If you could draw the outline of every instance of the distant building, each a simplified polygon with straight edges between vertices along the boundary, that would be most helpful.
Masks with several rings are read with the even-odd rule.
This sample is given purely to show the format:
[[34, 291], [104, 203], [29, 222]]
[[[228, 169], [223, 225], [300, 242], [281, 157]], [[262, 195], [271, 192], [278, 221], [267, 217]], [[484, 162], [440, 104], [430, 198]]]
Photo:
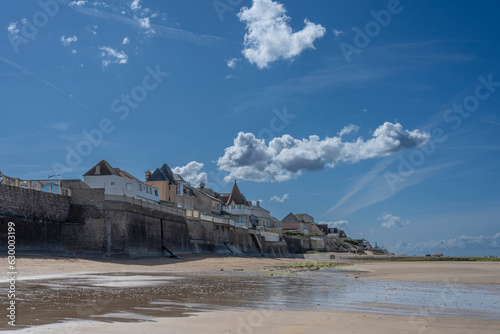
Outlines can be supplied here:
[[300, 213], [295, 215], [299, 221], [307, 223], [314, 223], [314, 217], [311, 216], [311, 215], [304, 213]]
[[371, 245], [367, 240], [363, 239], [356, 239], [357, 242], [358, 240], [358, 246], [365, 250], [372, 250], [372, 246]]
[[347, 237], [346, 233], [342, 230], [337, 228], [329, 228], [328, 230], [328, 234], [329, 236], [333, 236], [339, 238], [347, 238]]
[[83, 175], [85, 183], [91, 188], [101, 188], [105, 189], [105, 194], [111, 195], [126, 196], [157, 203], [160, 202], [159, 189], [153, 186], [146, 184], [125, 171], [112, 167], [107, 161], [102, 160]]
[[324, 235], [323, 231], [314, 223], [314, 219], [311, 215], [302, 213], [303, 214], [294, 214], [290, 212], [287, 216], [282, 219], [282, 229], [285, 230], [302, 233], [310, 236], [315, 235]]
[[153, 172], [147, 171], [145, 177], [145, 183], [159, 189], [160, 199], [162, 203], [175, 205], [179, 208], [183, 208], [187, 210], [193, 210], [194, 208], [195, 197], [191, 188], [187, 182], [178, 174], [174, 174], [168, 165], [165, 163], [162, 167], [158, 168]]
[[328, 224], [316, 224], [316, 225], [322, 232], [323, 233], [326, 235], [330, 234], [329, 233], [329, 228]]
[[275, 217], [271, 216], [270, 219], [270, 224], [269, 228], [272, 229], [282, 230], [282, 222], [278, 219]]
[[71, 196], [71, 189], [78, 188], [84, 188], [89, 186], [84, 184], [81, 180], [77, 179], [55, 180], [56, 179], [38, 180], [24, 180], [19, 178], [15, 178], [7, 176], [3, 176], [2, 184], [21, 188], [50, 193], [62, 195]]
[[196, 210], [207, 214], [222, 215], [222, 210], [223, 204], [219, 194], [208, 188], [205, 188], [205, 183], [201, 181], [199, 189], [193, 188], [193, 194], [195, 198], [194, 205], [194, 210]]

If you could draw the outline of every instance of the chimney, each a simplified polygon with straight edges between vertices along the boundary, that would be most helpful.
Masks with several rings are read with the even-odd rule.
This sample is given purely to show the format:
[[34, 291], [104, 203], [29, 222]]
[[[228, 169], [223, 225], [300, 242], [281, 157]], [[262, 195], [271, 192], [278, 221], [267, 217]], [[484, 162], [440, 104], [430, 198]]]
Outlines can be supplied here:
[[199, 188], [202, 189], [206, 188], [205, 187], [205, 182], [203, 181], [201, 182], [200, 183]]
[[145, 180], [147, 181], [151, 175], [152, 174], [151, 171], [150, 172], [149, 170], [145, 172]]
[[257, 208], [258, 207], [260, 207], [260, 200], [256, 201]]

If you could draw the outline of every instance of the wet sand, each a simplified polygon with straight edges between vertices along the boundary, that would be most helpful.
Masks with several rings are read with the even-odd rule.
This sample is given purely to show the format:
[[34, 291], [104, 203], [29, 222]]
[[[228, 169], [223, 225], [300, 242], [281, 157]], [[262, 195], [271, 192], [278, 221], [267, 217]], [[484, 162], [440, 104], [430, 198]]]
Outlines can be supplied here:
[[449, 283], [470, 284], [483, 284], [500, 285], [500, 262], [449, 262], [445, 261], [441, 262], [401, 262], [388, 262], [356, 263], [352, 264], [352, 269], [357, 270], [367, 271], [366, 273], [352, 274], [351, 277], [357, 277], [374, 279], [393, 280], [424, 282]]
[[301, 312], [293, 311], [273, 311], [268, 314], [257, 311], [246, 311], [242, 312], [232, 311], [199, 313], [187, 318], [163, 318], [151, 319], [151, 322], [133, 323], [118, 323], [86, 322], [51, 325], [18, 331], [18, 333], [39, 333], [43, 334], [54, 333], [170, 333], [180, 334], [184, 333], [225, 334], [282, 334], [365, 333], [381, 334], [394, 333], [406, 334], [415, 333], [470, 334], [470, 332], [489, 334], [496, 334], [500, 332], [500, 321], [486, 321], [479, 319], [465, 319], [461, 318], [422, 316], [411, 317], [355, 312], [306, 310]]
[[[45, 257], [21, 257], [17, 259], [18, 279], [24, 279], [56, 276], [78, 273], [99, 273], [128, 271], [187, 272], [203, 274], [209, 274], [214, 271], [224, 270], [228, 271], [242, 269], [247, 270], [261, 270], [288, 264], [326, 262], [321, 261], [285, 258], [273, 259], [267, 258], [210, 257], [198, 255], [184, 255], [181, 260], [166, 258], [130, 259], [116, 260], [92, 260]], [[338, 261], [332, 260], [328, 262], [340, 262], [343, 269], [363, 271], [351, 275], [352, 277], [393, 280], [446, 283], [450, 282], [462, 284], [491, 284], [500, 285], [500, 262], [382, 262]], [[0, 274], [0, 281], [8, 278], [3, 270]], [[0, 261], [7, 261], [3, 257]]]
[[[343, 263], [343, 269], [370, 270], [370, 272], [340, 273], [330, 270], [301, 273], [271, 272], [266, 270], [279, 265], [308, 262], [302, 259], [284, 259], [184, 256], [182, 260], [168, 259], [151, 259], [99, 261], [57, 258], [19, 258], [17, 262], [19, 299], [18, 324], [26, 326], [17, 333], [66, 333], [117, 332], [162, 333], [168, 329], [168, 333], [331, 333], [467, 333], [473, 330], [479, 333], [500, 333], [500, 309], [499, 263], [437, 262], [417, 262]], [[2, 321], [0, 330], [8, 329]]]

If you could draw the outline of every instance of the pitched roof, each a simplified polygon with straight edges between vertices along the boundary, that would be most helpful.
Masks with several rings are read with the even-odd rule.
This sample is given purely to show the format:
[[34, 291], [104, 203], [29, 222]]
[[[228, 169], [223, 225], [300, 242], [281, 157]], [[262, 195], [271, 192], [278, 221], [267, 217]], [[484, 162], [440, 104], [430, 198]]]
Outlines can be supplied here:
[[111, 175], [120, 176], [118, 170], [114, 168], [106, 161], [105, 160], [101, 160], [101, 161], [84, 174], [83, 176], [104, 175]]
[[267, 212], [269, 213], [270, 211], [263, 208], [263, 207], [251, 205], [252, 210], [253, 209], [262, 211]]
[[223, 201], [219, 198], [217, 198], [217, 195], [213, 190], [204, 188], [202, 189], [198, 188], [200, 189], [193, 189], [200, 193], [212, 199], [213, 200], [221, 202]]
[[107, 176], [111, 175], [132, 179], [141, 182], [141, 181], [133, 176], [127, 172], [118, 168], [115, 168], [110, 165], [107, 161], [103, 160], [97, 164], [93, 167], [86, 173], [82, 176]]
[[174, 175], [169, 166], [165, 163], [161, 168], [157, 168], [147, 179], [146, 181], [168, 181], [171, 183], [175, 183], [175, 179]]
[[174, 179], [175, 181], [179, 181], [186, 182], [182, 177], [180, 174], [174, 174]]
[[290, 212], [287, 216], [282, 219], [282, 222], [285, 223], [300, 223], [299, 219], [292, 213]]
[[[225, 203], [225, 205], [229, 205], [230, 204], [234, 201], [235, 204], [240, 205], [249, 205], [244, 195], [242, 195], [235, 181], [234, 185], [230, 194]], [[226, 197], [223, 194], [222, 196]]]
[[123, 177], [135, 180], [141, 182], [143, 181], [141, 181], [127, 172], [119, 169], [117, 168], [115, 169], [118, 171], [120, 176]]

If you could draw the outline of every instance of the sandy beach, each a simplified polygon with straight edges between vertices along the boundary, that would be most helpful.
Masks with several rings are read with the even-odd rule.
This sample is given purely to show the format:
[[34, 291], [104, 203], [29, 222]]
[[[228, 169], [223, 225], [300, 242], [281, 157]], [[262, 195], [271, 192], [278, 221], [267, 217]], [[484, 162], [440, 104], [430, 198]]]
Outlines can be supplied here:
[[[224, 270], [228, 271], [242, 269], [249, 271], [265, 270], [275, 266], [302, 263], [313, 263], [325, 261], [308, 260], [291, 258], [219, 257], [210, 257], [198, 255], [184, 255], [181, 260], [169, 258], [120, 259], [95, 260], [43, 257], [22, 257], [17, 259], [18, 279], [26, 279], [40, 277], [47, 277], [79, 273], [98, 273], [132, 271], [161, 271], [189, 272], [203, 274], [209, 274], [218, 271]], [[343, 269], [359, 271], [359, 273], [348, 274], [347, 276], [374, 279], [467, 284], [495, 284], [500, 285], [500, 262], [389, 262], [337, 261], [333, 260], [329, 262], [338, 262]], [[6, 279], [6, 274], [1, 272], [0, 279]]]
[[[318, 262], [313, 260], [292, 259], [209, 257], [190, 255], [179, 260], [154, 258], [149, 259], [93, 260], [59, 258], [21, 257], [17, 261], [18, 273], [17, 288], [21, 291], [25, 287], [41, 295], [30, 302], [29, 309], [18, 314], [19, 323], [37, 325], [20, 329], [18, 333], [117, 333], [121, 332], [152, 333], [165, 332], [167, 327], [169, 333], [421, 333], [468, 333], [473, 330], [479, 333], [500, 333], [499, 309], [483, 309], [479, 302], [469, 315], [437, 304], [431, 299], [414, 302], [408, 299], [408, 305], [394, 304], [393, 300], [382, 299], [400, 288], [407, 292], [416, 289], [434, 289], [439, 292], [440, 286], [460, 288], [460, 293], [469, 289], [494, 289], [493, 294], [500, 293], [500, 263], [464, 262], [378, 262], [374, 263], [342, 262], [340, 268], [360, 271], [341, 273], [338, 282], [327, 277], [325, 281], [330, 287], [324, 288], [322, 284], [311, 284], [330, 272], [294, 273], [290, 277], [277, 271], [276, 266]], [[22, 321], [23, 317], [36, 319], [44, 316], [40, 308], [47, 307], [36, 299], [54, 299], [54, 303], [67, 302], [80, 312], [75, 316], [68, 310], [50, 309], [50, 317], [60, 311], [60, 317], [45, 323]], [[73, 288], [80, 293], [93, 289], [95, 306], [87, 314], [77, 307], [83, 296], [77, 298], [64, 294]], [[374, 295], [371, 301], [361, 302], [364, 298], [357, 300], [356, 291], [371, 291], [381, 286], [380, 295]], [[108, 303], [109, 297], [101, 292], [116, 291], [140, 291], [139, 297], [133, 294], [117, 297]], [[161, 309], [147, 311], [149, 305], [162, 302], [163, 309], [175, 309], [179, 312], [162, 316]], [[166, 296], [180, 295], [178, 299], [166, 301], [161, 297], [158, 302], [147, 298], [153, 293]], [[150, 281], [153, 287], [143, 287], [129, 283]], [[169, 291], [153, 285], [166, 282], [168, 274]], [[321, 295], [345, 289], [346, 294], [336, 292], [328, 299]], [[307, 292], [316, 290], [316, 298], [308, 298]], [[272, 296], [257, 303], [261, 294]], [[475, 296], [482, 296], [486, 290], [477, 290]], [[247, 297], [254, 304], [246, 304], [241, 301]], [[449, 305], [453, 299], [441, 296]], [[295, 301], [304, 307], [292, 307]], [[496, 304], [494, 295], [489, 304]], [[210, 300], [210, 294], [220, 297]], [[2, 323], [0, 329], [10, 329]], [[343, 301], [341, 306], [331, 302]], [[221, 285], [212, 291], [212, 285]]]

